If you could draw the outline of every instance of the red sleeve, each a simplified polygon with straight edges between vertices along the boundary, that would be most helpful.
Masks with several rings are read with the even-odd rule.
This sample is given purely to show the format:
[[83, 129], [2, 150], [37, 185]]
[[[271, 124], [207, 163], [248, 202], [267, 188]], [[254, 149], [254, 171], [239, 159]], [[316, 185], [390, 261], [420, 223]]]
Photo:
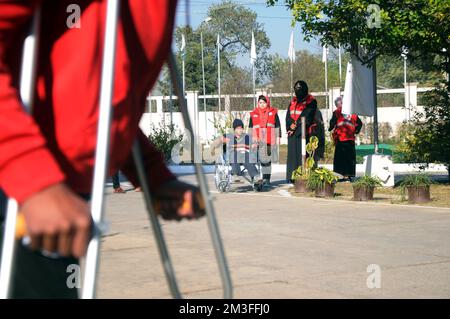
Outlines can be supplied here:
[[[143, 156], [144, 168], [147, 173], [147, 180], [152, 191], [157, 189], [166, 182], [176, 178], [166, 166], [162, 155], [139, 129], [138, 132], [137, 137]], [[132, 156], [132, 152], [131, 151], [126, 163], [122, 167], [122, 171], [127, 177], [132, 184], [136, 186], [140, 185]]]
[[25, 25], [31, 21], [33, 11], [33, 5], [24, 1], [0, 1], [0, 103], [1, 107], [0, 116], [0, 187], [5, 191], [7, 195], [14, 198], [21, 203], [31, 195], [49, 186], [64, 181], [64, 176], [52, 155], [46, 146], [46, 142], [35, 121], [23, 109], [17, 88], [14, 84], [14, 75], [18, 73], [19, 65], [14, 57], [21, 56], [21, 46], [16, 44], [23, 41], [22, 36]]

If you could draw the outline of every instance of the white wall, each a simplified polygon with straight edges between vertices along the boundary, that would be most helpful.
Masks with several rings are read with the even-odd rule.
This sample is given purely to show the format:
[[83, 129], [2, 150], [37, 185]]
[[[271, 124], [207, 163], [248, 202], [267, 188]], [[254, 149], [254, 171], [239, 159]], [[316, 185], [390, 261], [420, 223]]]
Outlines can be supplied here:
[[[396, 135], [396, 130], [399, 124], [403, 122], [405, 118], [405, 109], [402, 107], [382, 107], [378, 109], [378, 119], [379, 123], [385, 122], [390, 124], [393, 130], [392, 135]], [[170, 113], [166, 112], [161, 115], [157, 113], [144, 113], [140, 123], [140, 126], [146, 135], [149, 135], [152, 126], [170, 125]], [[199, 112], [199, 133], [202, 140], [206, 139], [211, 140], [216, 134], [213, 123], [214, 116], [218, 116], [217, 112], [207, 112], [207, 134], [205, 134], [205, 112]], [[279, 116], [281, 124], [282, 135], [281, 144], [287, 144], [285, 122], [286, 110], [279, 110]], [[173, 122], [176, 128], [183, 132], [184, 126], [180, 112], [173, 112]], [[370, 118], [364, 117], [362, 122], [370, 122]], [[326, 120], [326, 114], [324, 109], [322, 109], [323, 118]], [[422, 111], [422, 107], [418, 107], [418, 110]], [[331, 119], [331, 112], [327, 118]], [[245, 125], [249, 124], [245, 120]], [[248, 120], [248, 116], [247, 114], [246, 120]]]

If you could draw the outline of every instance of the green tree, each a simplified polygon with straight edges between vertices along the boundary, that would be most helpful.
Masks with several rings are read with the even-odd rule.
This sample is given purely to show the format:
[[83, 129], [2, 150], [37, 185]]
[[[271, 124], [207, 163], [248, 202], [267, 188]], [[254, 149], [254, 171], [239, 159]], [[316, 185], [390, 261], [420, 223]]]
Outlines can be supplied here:
[[264, 29], [263, 24], [257, 22], [257, 13], [236, 2], [225, 0], [222, 3], [210, 6], [208, 10], [208, 15], [211, 19], [205, 26], [206, 30], [215, 35], [220, 34], [221, 52], [227, 52], [229, 57], [228, 61], [234, 63], [237, 55], [250, 55], [252, 32], [253, 30], [257, 51], [257, 57], [256, 65], [258, 77], [258, 81], [262, 81], [266, 77], [270, 77], [271, 73], [270, 64], [271, 57], [267, 50], [270, 48], [270, 41]]
[[[186, 41], [185, 56], [185, 72], [186, 90], [194, 90], [203, 91], [201, 56], [201, 46], [200, 35], [203, 35], [205, 79], [205, 89], [207, 94], [218, 94], [217, 77], [218, 73], [217, 62], [217, 35], [220, 36], [221, 77], [223, 81], [232, 78], [228, 75], [246, 71], [240, 69], [236, 61], [237, 56], [244, 54], [249, 56], [251, 44], [251, 31], [254, 32], [258, 58], [256, 66], [258, 71], [258, 81], [262, 81], [271, 75], [270, 70], [271, 65], [270, 61], [271, 57], [267, 51], [270, 46], [270, 42], [262, 24], [258, 23], [256, 13], [231, 0], [209, 6], [207, 15], [211, 19], [200, 24], [198, 28], [194, 30], [189, 27], [178, 27], [175, 31], [175, 40], [178, 48], [180, 48], [183, 33]], [[166, 71], [159, 82], [160, 90], [163, 94], [168, 94], [170, 81]], [[182, 59], [181, 53], [179, 50], [176, 55], [178, 65], [181, 71]], [[250, 91], [238, 93], [251, 93], [251, 86]]]
[[423, 113], [417, 113], [411, 124], [407, 124], [401, 132], [401, 140], [397, 148], [398, 152], [404, 156], [404, 160], [411, 162], [422, 162], [426, 163], [435, 162], [446, 164], [449, 176], [448, 177], [450, 183], [450, 107], [449, 109], [450, 100], [449, 93], [443, 88], [425, 93], [426, 103]]
[[[317, 54], [313, 54], [307, 51], [296, 51], [296, 60], [293, 66], [293, 83], [297, 80], [305, 80], [308, 84], [310, 91], [325, 91], [325, 77], [324, 64], [321, 59], [321, 55]], [[291, 90], [290, 63], [288, 58], [281, 58], [278, 54], [274, 54], [272, 61], [272, 70], [273, 74], [272, 79], [274, 92], [290, 92]], [[339, 86], [339, 76], [338, 61], [330, 59], [328, 62], [328, 87]]]
[[[305, 34], [305, 39], [309, 40], [314, 37], [321, 37], [321, 42], [335, 48], [340, 44], [345, 46], [346, 50], [358, 56], [363, 63], [369, 63], [378, 55], [399, 56], [403, 51], [405, 45], [409, 50], [409, 58], [413, 60], [432, 55], [440, 57], [438, 64], [434, 65], [435, 69], [449, 71], [450, 43], [450, 26], [448, 22], [450, 9], [450, 0], [406, 0], [402, 1], [382, 0], [285, 0], [286, 5], [292, 12], [294, 23], [299, 22]], [[273, 5], [279, 0], [267, 0], [268, 5]], [[361, 47], [371, 54], [365, 55], [361, 54]]]
[[[252, 90], [252, 78], [251, 71], [244, 69], [234, 67], [226, 74], [223, 82], [222, 89], [223, 94], [249, 94]], [[238, 111], [247, 110], [253, 106], [253, 98], [230, 98], [230, 109], [233, 111]]]

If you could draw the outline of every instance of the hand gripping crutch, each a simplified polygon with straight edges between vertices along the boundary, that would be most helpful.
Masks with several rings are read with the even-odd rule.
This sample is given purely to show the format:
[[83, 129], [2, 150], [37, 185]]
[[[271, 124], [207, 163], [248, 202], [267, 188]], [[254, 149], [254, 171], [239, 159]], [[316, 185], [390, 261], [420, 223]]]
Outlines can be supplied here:
[[[133, 155], [139, 178], [142, 187], [149, 216], [152, 225], [155, 238], [157, 242], [161, 260], [165, 274], [172, 296], [177, 299], [181, 299], [182, 297], [178, 287], [175, 274], [160, 224], [152, 204], [150, 190], [148, 186], [140, 149], [139, 144], [135, 141], [133, 148]], [[202, 196], [205, 201], [206, 211], [208, 223], [214, 249], [220, 272], [223, 288], [224, 298], [231, 299], [233, 295], [231, 277], [227, 263], [215, 213], [209, 193], [205, 176], [202, 168], [201, 163], [194, 163], [197, 178]], [[179, 98], [182, 115], [185, 127], [194, 138], [192, 125], [190, 121], [181, 83], [173, 54], [169, 53], [168, 64], [172, 80], [175, 86], [175, 91]]]
[[[24, 108], [28, 113], [32, 112], [36, 74], [37, 49], [40, 30], [41, 10], [39, 5], [35, 11], [30, 32], [24, 42], [22, 57], [22, 66], [20, 76], [20, 95]], [[15, 255], [16, 235], [16, 225], [18, 222], [18, 206], [16, 201], [10, 198], [7, 204], [7, 208], [1, 260], [0, 269], [0, 299], [5, 299], [10, 297], [11, 289], [11, 279], [13, 276]]]

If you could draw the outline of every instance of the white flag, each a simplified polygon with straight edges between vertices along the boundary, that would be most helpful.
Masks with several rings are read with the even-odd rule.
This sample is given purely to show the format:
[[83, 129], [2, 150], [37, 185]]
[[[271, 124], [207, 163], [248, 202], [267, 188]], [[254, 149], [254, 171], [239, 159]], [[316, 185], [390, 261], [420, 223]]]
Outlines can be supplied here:
[[342, 113], [345, 114], [355, 114], [367, 116], [373, 116], [375, 107], [373, 96], [374, 92], [373, 83], [373, 76], [372, 69], [362, 65], [360, 61], [356, 57], [352, 55], [350, 61], [347, 66], [347, 70], [343, 100]]
[[325, 63], [327, 59], [328, 49], [326, 46], [323, 46], [322, 62]]
[[182, 34], [181, 45], [180, 49], [183, 59], [185, 55], [185, 49], [186, 45], [185, 38], [184, 34]]
[[295, 61], [295, 56], [294, 39], [294, 34], [292, 30], [291, 32], [290, 41], [289, 45], [288, 56], [291, 63], [294, 63]]
[[257, 57], [256, 50], [255, 40], [253, 30], [252, 32], [252, 40], [250, 54], [250, 62], [253, 66], [256, 61]]

